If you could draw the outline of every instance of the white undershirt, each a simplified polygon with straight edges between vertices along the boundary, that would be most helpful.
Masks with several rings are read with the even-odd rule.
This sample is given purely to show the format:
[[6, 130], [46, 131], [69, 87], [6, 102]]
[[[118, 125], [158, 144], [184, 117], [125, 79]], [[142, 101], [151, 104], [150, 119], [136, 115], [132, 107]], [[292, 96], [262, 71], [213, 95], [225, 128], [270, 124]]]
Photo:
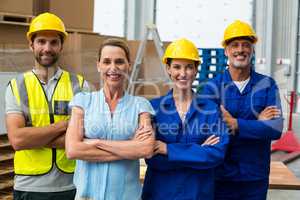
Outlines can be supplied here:
[[233, 81], [234, 83], [238, 88], [241, 94], [250, 80], [250, 76], [249, 78], [243, 81]]

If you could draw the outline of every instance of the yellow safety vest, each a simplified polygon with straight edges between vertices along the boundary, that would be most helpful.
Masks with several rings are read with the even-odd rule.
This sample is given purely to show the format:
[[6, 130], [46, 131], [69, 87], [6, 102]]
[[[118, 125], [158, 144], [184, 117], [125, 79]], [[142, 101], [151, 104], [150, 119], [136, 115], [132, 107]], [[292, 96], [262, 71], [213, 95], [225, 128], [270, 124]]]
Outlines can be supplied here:
[[[43, 127], [60, 121], [69, 119], [68, 107], [68, 103], [77, 92], [81, 91], [83, 84], [83, 77], [64, 71], [61, 75], [54, 90], [51, 101], [48, 99], [40, 82], [36, 75], [31, 71], [18, 76], [17, 78], [10, 81], [11, 88], [13, 93], [16, 98], [17, 102], [21, 107], [26, 121], [26, 126], [39, 127]], [[16, 151], [15, 153], [14, 162], [15, 174], [22, 175], [40, 175], [49, 173], [55, 163], [58, 169], [65, 173], [74, 173], [75, 161], [69, 160], [66, 158], [65, 149], [45, 148], [32, 149]]]

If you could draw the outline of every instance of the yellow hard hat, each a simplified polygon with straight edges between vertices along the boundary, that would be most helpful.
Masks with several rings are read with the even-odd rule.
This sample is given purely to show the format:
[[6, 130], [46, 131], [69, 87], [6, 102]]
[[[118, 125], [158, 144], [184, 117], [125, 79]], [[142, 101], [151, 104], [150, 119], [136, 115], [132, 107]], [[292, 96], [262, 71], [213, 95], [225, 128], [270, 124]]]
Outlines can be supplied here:
[[258, 39], [255, 32], [249, 24], [241, 21], [240, 20], [236, 20], [225, 29], [224, 33], [224, 37], [222, 42], [222, 46], [225, 47], [226, 47], [228, 41], [235, 38], [242, 37], [248, 37], [252, 39], [253, 43], [256, 43]]
[[63, 37], [64, 40], [67, 35], [68, 35], [65, 29], [65, 28], [64, 24], [60, 18], [53, 14], [46, 12], [39, 15], [33, 19], [30, 25], [29, 30], [27, 33], [27, 39], [30, 41], [33, 34], [40, 31], [45, 31], [49, 30], [52, 31], [56, 31], [60, 33]]
[[165, 65], [167, 63], [167, 59], [169, 58], [176, 59], [187, 59], [200, 62], [199, 53], [197, 47], [191, 41], [184, 38], [174, 41], [170, 44], [168, 46], [163, 57], [162, 61]]

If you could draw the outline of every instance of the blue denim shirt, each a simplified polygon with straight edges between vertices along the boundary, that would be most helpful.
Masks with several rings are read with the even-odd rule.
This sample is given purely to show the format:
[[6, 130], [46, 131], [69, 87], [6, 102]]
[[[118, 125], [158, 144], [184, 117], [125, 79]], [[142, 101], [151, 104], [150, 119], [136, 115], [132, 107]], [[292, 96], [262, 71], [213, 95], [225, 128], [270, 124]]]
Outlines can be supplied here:
[[231, 136], [224, 164], [217, 169], [217, 180], [247, 181], [268, 179], [270, 168], [270, 145], [272, 140], [280, 139], [283, 127], [283, 120], [282, 116], [276, 119], [261, 121], [256, 119], [261, 111], [262, 111], [268, 106], [276, 106], [281, 110], [281, 106], [278, 88], [274, 80], [270, 77], [257, 73], [251, 69], [250, 80], [241, 94], [238, 89], [232, 81], [229, 71], [225, 70], [226, 71], [207, 83], [202, 92], [203, 97], [214, 101], [219, 105], [223, 104], [233, 117], [237, 119], [238, 125], [238, 131], [235, 136]]
[[[223, 162], [224, 157], [228, 140], [228, 135], [226, 126], [222, 121], [220, 117], [219, 107], [215, 103], [201, 99], [195, 94], [190, 107], [188, 111], [184, 122], [182, 122], [176, 109], [172, 89], [167, 95], [150, 101], [156, 113], [153, 121], [156, 127], [156, 139], [167, 143], [167, 155], [156, 155], [146, 161], [148, 166], [144, 183], [142, 200], [157, 199], [172, 200], [177, 199], [202, 200], [208, 200], [213, 199], [214, 187], [214, 168]], [[212, 146], [200, 146], [212, 134], [220, 136], [220, 142]]]

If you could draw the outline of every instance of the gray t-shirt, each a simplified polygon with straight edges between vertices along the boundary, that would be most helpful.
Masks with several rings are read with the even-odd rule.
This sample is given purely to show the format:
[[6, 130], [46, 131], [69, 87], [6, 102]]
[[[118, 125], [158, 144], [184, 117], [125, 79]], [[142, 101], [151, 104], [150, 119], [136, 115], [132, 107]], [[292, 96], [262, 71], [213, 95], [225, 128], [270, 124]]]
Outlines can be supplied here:
[[[67, 174], [63, 173], [54, 165], [51, 171], [44, 175], [35, 176], [15, 175], [14, 184], [14, 189], [19, 191], [42, 192], [57, 192], [71, 190], [76, 188], [73, 184], [73, 174]], [[22, 114], [22, 109], [17, 103], [16, 99], [11, 90], [9, 85], [6, 90], [5, 101], [6, 103], [5, 107], [6, 109], [6, 113], [18, 113]], [[59, 67], [54, 76], [49, 79], [47, 84], [42, 82], [41, 82], [44, 89], [46, 93], [48, 99], [50, 99], [54, 91], [57, 82], [62, 72], [62, 71]], [[84, 80], [83, 87], [85, 90], [89, 90], [89, 84]]]

